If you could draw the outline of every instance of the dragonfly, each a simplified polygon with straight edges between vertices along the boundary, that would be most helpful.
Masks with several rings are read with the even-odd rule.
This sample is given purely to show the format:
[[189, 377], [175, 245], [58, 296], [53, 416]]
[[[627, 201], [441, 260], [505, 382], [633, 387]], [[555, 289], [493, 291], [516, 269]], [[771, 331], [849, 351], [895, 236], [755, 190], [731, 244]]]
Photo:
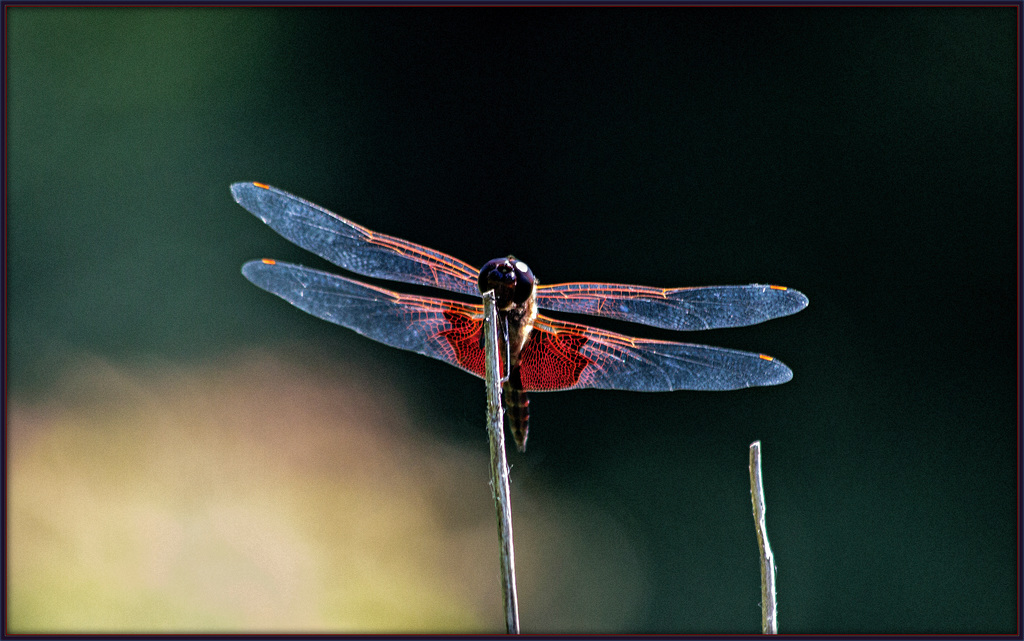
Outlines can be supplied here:
[[[520, 452], [525, 452], [529, 423], [529, 393], [590, 388], [651, 392], [685, 390], [728, 390], [785, 383], [793, 377], [791, 369], [769, 355], [704, 345], [633, 337], [540, 314], [538, 309], [603, 317], [677, 331], [746, 326], [796, 313], [808, 305], [808, 298], [793, 288], [762, 284], [665, 288], [593, 282], [541, 285], [527, 264], [511, 255], [489, 261], [479, 270], [462, 260], [418, 244], [372, 230], [285, 191], [257, 182], [241, 182], [230, 185], [234, 200], [288, 240], [343, 269], [370, 278], [424, 286], [475, 297], [493, 289], [499, 316], [503, 399], [510, 431]], [[300, 265], [265, 258], [245, 263], [241, 271], [249, 281], [304, 311], [387, 345], [438, 359], [484, 379], [485, 373], [483, 338], [484, 317], [482, 304], [404, 293]]]

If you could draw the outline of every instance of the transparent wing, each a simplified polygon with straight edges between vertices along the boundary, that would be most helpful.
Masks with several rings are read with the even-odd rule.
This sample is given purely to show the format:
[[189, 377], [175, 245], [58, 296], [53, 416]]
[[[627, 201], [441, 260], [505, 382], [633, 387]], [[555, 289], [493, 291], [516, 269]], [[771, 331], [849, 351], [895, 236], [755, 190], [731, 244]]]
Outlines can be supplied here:
[[482, 306], [398, 293], [299, 265], [264, 259], [245, 263], [242, 274], [255, 285], [284, 299], [299, 308], [317, 317], [353, 330], [362, 335], [390, 346], [414, 352], [444, 361], [483, 378], [483, 353], [480, 340], [482, 323]]
[[714, 286], [670, 289], [605, 283], [576, 282], [537, 287], [537, 306], [550, 310], [613, 318], [673, 330], [698, 330], [751, 325], [798, 312], [807, 306], [808, 298], [797, 290], [771, 285]]
[[[525, 391], [549, 391], [588, 388], [631, 390], [635, 391], [724, 390], [784, 383], [792, 378], [791, 370], [779, 361], [765, 355], [702, 345], [642, 339], [539, 316], [520, 358], [521, 377]], [[251, 282], [317, 317], [348, 328], [384, 344], [441, 360], [482, 378], [484, 369], [481, 338], [482, 306], [394, 292], [339, 276], [297, 265], [265, 259], [244, 264], [242, 272]]]
[[756, 386], [778, 385], [792, 379], [792, 371], [780, 361], [766, 355], [703, 345], [635, 338], [587, 326], [539, 316], [520, 358], [521, 377], [525, 390], [540, 391], [589, 388], [641, 391], [710, 390], [730, 390]]
[[248, 182], [231, 184], [231, 191], [236, 201], [288, 240], [347, 270], [369, 277], [430, 286], [474, 296], [479, 296], [477, 281], [478, 270], [466, 263], [451, 256], [405, 240], [372, 231], [308, 201], [278, 189], [259, 183]]

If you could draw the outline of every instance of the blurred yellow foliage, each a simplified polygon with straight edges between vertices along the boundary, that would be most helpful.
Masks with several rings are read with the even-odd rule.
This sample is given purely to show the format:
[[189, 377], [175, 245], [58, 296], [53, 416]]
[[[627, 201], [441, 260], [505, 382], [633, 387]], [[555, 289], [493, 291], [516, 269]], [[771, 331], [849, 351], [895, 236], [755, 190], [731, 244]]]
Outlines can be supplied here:
[[[199, 369], [121, 367], [93, 361], [68, 377], [48, 400], [9, 407], [9, 629], [13, 632], [262, 632], [503, 632], [498, 580], [497, 539], [489, 487], [481, 387], [481, 446], [471, 449], [430, 439], [410, 426], [392, 389], [263, 354], [249, 354]], [[642, 561], [614, 521], [575, 503], [517, 488], [513, 469], [513, 498], [523, 631], [612, 631], [641, 616], [646, 594]]]

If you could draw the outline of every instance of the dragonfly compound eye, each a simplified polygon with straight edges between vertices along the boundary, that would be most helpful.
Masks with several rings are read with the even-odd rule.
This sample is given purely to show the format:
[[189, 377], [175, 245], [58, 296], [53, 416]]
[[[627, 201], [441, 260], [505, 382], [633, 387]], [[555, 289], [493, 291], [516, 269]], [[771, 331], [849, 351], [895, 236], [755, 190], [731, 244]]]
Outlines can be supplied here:
[[492, 290], [495, 292], [496, 301], [499, 307], [505, 307], [510, 304], [515, 296], [518, 278], [516, 269], [508, 258], [499, 258], [490, 261], [484, 265], [479, 274], [478, 283], [481, 293]]
[[518, 260], [509, 255], [508, 260], [514, 267], [516, 275], [516, 280], [515, 291], [513, 295], [513, 299], [515, 303], [520, 304], [525, 303], [533, 293], [536, 285], [536, 279], [533, 273], [525, 262]]

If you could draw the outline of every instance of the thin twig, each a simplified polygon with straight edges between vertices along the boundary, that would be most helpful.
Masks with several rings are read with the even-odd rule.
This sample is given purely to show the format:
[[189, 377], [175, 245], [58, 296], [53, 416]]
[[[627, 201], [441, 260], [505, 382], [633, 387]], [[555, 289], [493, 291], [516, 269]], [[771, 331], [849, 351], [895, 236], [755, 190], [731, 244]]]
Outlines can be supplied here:
[[776, 593], [775, 588], [776, 571], [774, 559], [767, 536], [765, 518], [765, 504], [762, 480], [760, 453], [760, 441], [756, 441], [750, 444], [749, 457], [749, 469], [754, 519], [760, 552], [761, 568], [762, 616], [762, 630], [764, 634], [778, 634]]
[[505, 450], [503, 424], [503, 411], [501, 399], [501, 375], [497, 326], [497, 316], [493, 291], [483, 293], [485, 324], [484, 344], [486, 367], [488, 430], [490, 449], [491, 486], [496, 509], [498, 531], [500, 543], [501, 580], [507, 632], [511, 634], [519, 634], [519, 621], [515, 572], [513, 535], [508, 470]]

